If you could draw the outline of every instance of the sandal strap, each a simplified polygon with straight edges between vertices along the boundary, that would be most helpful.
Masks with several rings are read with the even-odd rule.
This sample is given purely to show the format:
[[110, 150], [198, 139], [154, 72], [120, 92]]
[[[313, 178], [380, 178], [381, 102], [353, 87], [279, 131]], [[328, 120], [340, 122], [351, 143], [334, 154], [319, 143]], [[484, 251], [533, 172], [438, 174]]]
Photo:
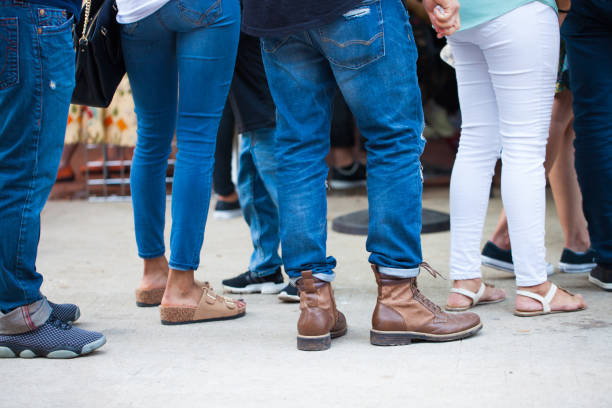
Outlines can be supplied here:
[[475, 306], [479, 301], [483, 294], [484, 294], [486, 287], [484, 283], [481, 283], [481, 285], [477, 293], [461, 288], [451, 288], [450, 291], [452, 293], [457, 293], [472, 299], [472, 306]]
[[551, 311], [550, 301], [553, 299], [558, 288], [555, 284], [551, 282], [550, 289], [544, 297], [538, 294], [529, 291], [521, 290], [516, 291], [517, 295], [525, 296], [533, 299], [539, 301], [542, 305], [544, 313], [550, 313]]

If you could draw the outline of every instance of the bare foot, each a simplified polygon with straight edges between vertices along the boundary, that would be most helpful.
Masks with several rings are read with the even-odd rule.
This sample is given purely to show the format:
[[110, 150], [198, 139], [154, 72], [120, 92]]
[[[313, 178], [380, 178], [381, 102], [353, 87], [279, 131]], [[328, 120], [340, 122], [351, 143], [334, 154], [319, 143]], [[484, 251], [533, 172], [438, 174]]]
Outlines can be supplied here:
[[[559, 287], [550, 303], [551, 309], [553, 311], [572, 311], [586, 308], [586, 304], [582, 296], [579, 294], [574, 295], [560, 288]], [[516, 310], [524, 312], [535, 312], [543, 310], [542, 304], [537, 300], [524, 296], [517, 295], [516, 302]], [[527, 287], [518, 287], [519, 290], [523, 290], [535, 293], [545, 297], [549, 290], [551, 283], [549, 280], [539, 285]]]
[[[506, 292], [502, 289], [493, 287], [485, 284], [485, 290], [479, 301], [481, 302], [486, 301], [494, 301], [501, 300], [506, 298]], [[450, 293], [447, 300], [447, 306], [451, 308], [461, 308], [470, 306], [473, 300], [459, 293]], [[472, 292], [477, 293], [482, 283], [482, 279], [478, 278], [474, 279], [456, 280], [452, 283], [454, 288], [460, 288], [468, 290]]]
[[143, 277], [138, 289], [145, 290], [164, 288], [166, 287], [166, 283], [168, 279], [169, 268], [167, 260], [165, 256], [160, 256], [160, 257], [148, 259], [144, 259], [144, 268]]
[[166, 289], [163, 296], [161, 304], [164, 306], [178, 306], [197, 307], [203, 294], [204, 289], [195, 282], [193, 270], [187, 271], [182, 271], [170, 269]]

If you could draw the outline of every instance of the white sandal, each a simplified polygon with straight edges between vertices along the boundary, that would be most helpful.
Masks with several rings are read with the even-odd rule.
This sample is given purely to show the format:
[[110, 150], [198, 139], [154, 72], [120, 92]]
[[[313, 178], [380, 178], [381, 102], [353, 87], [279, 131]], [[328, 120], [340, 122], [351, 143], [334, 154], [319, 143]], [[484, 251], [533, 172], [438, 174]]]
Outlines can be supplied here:
[[558, 288], [555, 284], [551, 282], [550, 288], [546, 295], [543, 297], [540, 295], [529, 291], [521, 290], [517, 290], [516, 293], [518, 295], [528, 297], [538, 301], [542, 304], [542, 311], [525, 311], [515, 310], [514, 315], [522, 317], [526, 317], [558, 313], [573, 312], [577, 311], [584, 310], [584, 307], [572, 310], [551, 310], [550, 303], [554, 297], [558, 289], [564, 291], [574, 297], [574, 294], [562, 288]]
[[487, 304], [498, 303], [504, 301], [505, 297], [499, 299], [493, 300], [489, 300], [480, 302], [480, 298], [481, 298], [485, 291], [486, 287], [494, 288], [494, 285], [488, 284], [482, 282], [478, 292], [473, 292], [466, 289], [460, 288], [451, 288], [450, 291], [452, 293], [457, 293], [467, 297], [471, 299], [472, 303], [470, 305], [462, 307], [452, 307], [448, 305], [445, 306], [445, 310], [450, 311], [465, 311], [479, 304]]

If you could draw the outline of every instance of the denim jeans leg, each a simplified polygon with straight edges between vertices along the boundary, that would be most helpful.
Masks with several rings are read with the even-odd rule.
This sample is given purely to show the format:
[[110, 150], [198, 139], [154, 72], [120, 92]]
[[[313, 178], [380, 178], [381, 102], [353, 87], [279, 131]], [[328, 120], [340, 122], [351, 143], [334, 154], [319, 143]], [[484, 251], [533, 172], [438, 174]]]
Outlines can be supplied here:
[[575, 164], [582, 193], [584, 214], [587, 220], [592, 247], [598, 252], [599, 262], [612, 266], [612, 190], [608, 187], [612, 181], [612, 128], [610, 124], [612, 116], [612, 56], [612, 4], [604, 0], [589, 0], [581, 2], [573, 2], [571, 11], [563, 25], [562, 32], [566, 44], [573, 101], [576, 157]]
[[275, 154], [277, 163], [277, 180], [283, 261], [286, 273], [293, 279], [299, 278], [303, 270], [312, 270], [318, 278], [330, 281], [334, 278], [333, 269], [336, 263], [335, 259], [326, 255], [327, 222], [326, 183], [328, 169], [325, 159], [330, 147], [331, 106], [336, 86], [333, 74], [325, 57], [313, 46], [307, 34], [303, 33], [285, 38], [264, 38], [262, 42], [262, 54], [271, 92], [277, 108], [277, 125]]
[[[155, 201], [149, 208], [146, 203], [135, 204], [135, 211], [153, 211], [142, 217], [151, 217], [156, 223], [147, 230], [147, 225], [138, 225], [139, 214], [135, 215], [137, 229], [142, 228], [153, 252], [163, 246], [163, 218], [162, 175], [174, 128], [173, 121], [176, 116], [176, 134], [178, 149], [175, 167], [173, 188], [170, 268], [181, 270], [194, 270], [198, 268], [210, 198], [212, 172], [217, 131], [231, 80], [236, 54], [239, 31], [239, 3], [234, 0], [180, 1], [172, 0], [156, 13], [138, 22], [124, 26], [122, 32], [128, 75], [137, 83], [132, 85], [139, 123], [144, 119], [145, 131], [151, 131], [150, 149], [140, 149], [145, 156], [141, 163], [156, 168], [155, 173], [147, 174], [144, 167], [136, 179], [142, 186], [142, 197], [146, 198], [148, 184], [155, 186], [149, 193]], [[162, 125], [158, 128], [153, 127], [157, 120]]]
[[[207, 23], [204, 18], [204, 27], [196, 30], [178, 33], [176, 54], [178, 62], [179, 80], [179, 105], [176, 133], [178, 151], [176, 159], [174, 181], [172, 193], [172, 218], [173, 222], [170, 241], [171, 255], [169, 263], [172, 268], [180, 270], [196, 270], [199, 265], [206, 221], [209, 207], [217, 132], [222, 113], [228, 94], [236, 58], [240, 28], [240, 4], [237, 0], [206, 1], [212, 5], [201, 8], [208, 11], [218, 7], [218, 12], [211, 16], [213, 22]], [[201, 0], [180, 1], [179, 11], [184, 5], [202, 6]], [[183, 21], [177, 26], [177, 30], [183, 30], [191, 24], [182, 17]]]
[[320, 46], [330, 62], [334, 75], [348, 105], [356, 118], [357, 124], [366, 141], [365, 145], [368, 155], [368, 171], [369, 231], [366, 247], [370, 254], [369, 262], [378, 266], [381, 272], [395, 276], [412, 277], [417, 276], [422, 259], [420, 238], [421, 218], [422, 180], [420, 158], [426, 141], [422, 138], [423, 118], [421, 98], [417, 80], [416, 67], [417, 52], [407, 14], [400, 0], [378, 1], [358, 7], [369, 7], [369, 13], [349, 14], [311, 33], [316, 44]]
[[135, 104], [135, 110], [137, 117], [137, 132], [138, 136], [132, 162], [130, 178], [136, 241], [139, 256], [144, 259], [156, 258], [165, 254], [164, 234], [166, 207], [166, 182], [167, 162], [171, 149], [171, 143], [174, 136], [176, 123], [178, 94], [177, 81], [177, 63], [174, 54], [176, 38], [174, 34], [162, 29], [157, 22], [156, 17], [152, 17], [122, 27], [122, 44], [126, 66]]
[[273, 274], [282, 264], [278, 251], [280, 242], [279, 220], [277, 202], [276, 179], [276, 162], [274, 158], [274, 129], [265, 128], [243, 133], [242, 137], [238, 178], [238, 186], [240, 202], [245, 219], [250, 228], [251, 237], [254, 249], [250, 261], [249, 270], [256, 275], [261, 277]]
[[29, 4], [5, 2], [0, 5], [0, 35], [4, 49], [0, 56], [0, 111], [2, 118], [0, 122], [0, 231], [0, 310], [6, 312], [15, 308], [33, 303], [41, 299], [40, 288], [42, 277], [36, 270], [37, 249], [40, 235], [40, 213], [45, 204], [54, 182], [63, 146], [70, 99], [74, 85], [74, 55], [72, 37], [73, 19], [63, 10], [36, 6]]

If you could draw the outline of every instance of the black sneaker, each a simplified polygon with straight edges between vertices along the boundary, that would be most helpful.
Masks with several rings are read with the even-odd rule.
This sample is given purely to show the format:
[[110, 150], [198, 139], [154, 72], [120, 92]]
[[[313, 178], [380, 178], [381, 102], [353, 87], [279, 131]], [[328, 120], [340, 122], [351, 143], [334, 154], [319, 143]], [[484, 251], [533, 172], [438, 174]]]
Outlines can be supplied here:
[[596, 252], [592, 249], [589, 248], [584, 254], [578, 254], [567, 248], [564, 248], [558, 266], [561, 271], [567, 273], [583, 273], [588, 272], [596, 266]]
[[[481, 263], [492, 268], [507, 272], [514, 273], [514, 269], [511, 250], [505, 250], [500, 248], [490, 241], [487, 241], [481, 253]], [[551, 263], [547, 263], [546, 268], [547, 275], [550, 275], [554, 273], [554, 267]]]
[[588, 277], [589, 281], [599, 287], [607, 291], [612, 291], [612, 269], [607, 268], [601, 265], [598, 265], [590, 271]]
[[279, 292], [284, 286], [284, 280], [281, 272], [281, 268], [279, 267], [274, 274], [263, 277], [256, 277], [251, 271], [247, 271], [233, 278], [223, 280], [222, 283], [225, 291], [227, 292], [239, 294], [250, 293], [275, 294]]
[[50, 301], [48, 302], [52, 309], [52, 313], [60, 320], [68, 323], [72, 323], [79, 319], [80, 315], [80, 310], [78, 306], [73, 304], [56, 304]]
[[213, 217], [217, 219], [229, 219], [239, 217], [242, 215], [240, 204], [238, 200], [233, 201], [229, 202], [225, 201], [217, 200], [214, 211]]
[[351, 165], [344, 167], [331, 167], [330, 188], [339, 190], [353, 188], [367, 185], [366, 184], [366, 166], [355, 160]]
[[297, 286], [291, 281], [288, 282], [290, 283], [286, 285], [277, 296], [280, 301], [292, 303], [300, 302], [299, 294]]
[[26, 358], [43, 357], [61, 359], [73, 358], [87, 354], [103, 346], [106, 342], [105, 336], [100, 333], [75, 328], [69, 323], [62, 321], [52, 314], [47, 322], [33, 331], [15, 335], [0, 335], [0, 358], [12, 358], [17, 357]]

